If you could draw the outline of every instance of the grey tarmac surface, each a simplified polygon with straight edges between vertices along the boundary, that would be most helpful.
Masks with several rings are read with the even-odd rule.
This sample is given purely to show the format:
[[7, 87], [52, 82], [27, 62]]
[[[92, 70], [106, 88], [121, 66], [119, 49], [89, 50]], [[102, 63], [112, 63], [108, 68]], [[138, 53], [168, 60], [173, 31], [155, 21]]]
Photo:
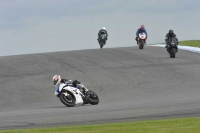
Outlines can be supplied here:
[[[132, 121], [178, 117], [200, 116], [200, 54], [179, 50], [175, 59], [169, 58], [165, 48], [146, 46], [142, 51], [135, 47], [116, 48], [61, 52], [23, 55], [0, 57], [0, 82], [1, 86], [0, 93], [0, 129], [34, 128], [39, 127], [48, 127], [74, 125], [79, 125], [128, 121]], [[55, 89], [51, 80], [55, 74], [60, 74], [63, 78], [78, 79], [84, 82], [85, 86], [97, 93], [101, 99], [99, 105], [88, 105], [73, 107], [65, 107], [54, 94]]]

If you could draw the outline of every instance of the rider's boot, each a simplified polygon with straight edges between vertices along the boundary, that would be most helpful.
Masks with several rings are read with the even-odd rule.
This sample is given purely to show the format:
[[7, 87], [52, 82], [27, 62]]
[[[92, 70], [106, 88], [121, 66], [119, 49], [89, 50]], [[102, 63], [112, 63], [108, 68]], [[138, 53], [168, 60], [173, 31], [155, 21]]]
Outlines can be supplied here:
[[84, 86], [83, 89], [85, 95], [89, 90]]
[[135, 39], [138, 45], [138, 38], [136, 37]]
[[85, 86], [81, 84], [82, 85], [78, 85], [79, 87], [83, 89], [83, 93], [84, 95], [89, 91]]

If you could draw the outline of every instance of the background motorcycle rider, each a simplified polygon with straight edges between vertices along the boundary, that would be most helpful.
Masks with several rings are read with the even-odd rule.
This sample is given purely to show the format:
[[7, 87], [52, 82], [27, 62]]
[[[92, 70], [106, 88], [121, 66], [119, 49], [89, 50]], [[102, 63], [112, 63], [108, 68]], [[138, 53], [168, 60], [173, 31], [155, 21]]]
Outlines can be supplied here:
[[105, 27], [103, 27], [98, 33], [98, 40], [97, 38], [98, 42], [101, 38], [101, 35], [104, 34], [106, 35], [106, 39], [104, 40], [105, 42], [104, 43], [106, 44], [106, 40], [108, 39], [108, 35]]
[[85, 94], [88, 90], [85, 86], [82, 85], [80, 81], [76, 80], [74, 80], [62, 79], [60, 75], [56, 75], [54, 76], [53, 76], [52, 80], [55, 86], [56, 90], [55, 89], [55, 94], [58, 98], [60, 93], [59, 90], [59, 85], [62, 83], [66, 84], [67, 86], [71, 86], [79, 89], [82, 88]]
[[167, 49], [168, 45], [169, 38], [175, 38], [177, 42], [177, 46], [179, 42], [178, 43], [178, 38], [176, 38], [176, 34], [174, 34], [173, 30], [169, 30], [169, 31], [166, 35], [166, 40], [165, 38], [166, 46], [165, 46]]
[[[138, 45], [138, 38], [140, 33], [145, 33], [146, 34], [146, 38], [147, 40], [147, 33], [145, 29], [145, 26], [144, 25], [140, 25], [142, 26], [137, 30], [136, 34], [136, 38], [135, 39], [137, 42]], [[146, 45], [146, 40], [145, 42]]]

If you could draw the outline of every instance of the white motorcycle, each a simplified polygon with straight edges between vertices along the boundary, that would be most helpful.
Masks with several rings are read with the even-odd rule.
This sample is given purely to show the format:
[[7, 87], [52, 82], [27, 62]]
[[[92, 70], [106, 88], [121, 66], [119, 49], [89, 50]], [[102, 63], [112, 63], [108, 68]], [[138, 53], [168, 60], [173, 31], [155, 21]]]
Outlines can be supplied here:
[[[62, 83], [61, 85], [60, 83], [59, 90], [60, 92], [59, 97], [61, 102], [65, 105], [69, 107], [74, 107], [76, 105], [81, 105], [90, 103], [92, 105], [97, 105], [99, 102], [99, 98], [97, 94], [92, 91], [91, 90], [87, 91], [85, 95], [84, 95], [83, 91], [84, 92], [82, 88], [79, 89], [71, 86], [67, 86], [66, 84]], [[82, 86], [84, 87], [83, 84]]]
[[138, 39], [139, 49], [143, 49], [144, 45], [146, 42], [146, 34], [144, 33], [140, 33]]

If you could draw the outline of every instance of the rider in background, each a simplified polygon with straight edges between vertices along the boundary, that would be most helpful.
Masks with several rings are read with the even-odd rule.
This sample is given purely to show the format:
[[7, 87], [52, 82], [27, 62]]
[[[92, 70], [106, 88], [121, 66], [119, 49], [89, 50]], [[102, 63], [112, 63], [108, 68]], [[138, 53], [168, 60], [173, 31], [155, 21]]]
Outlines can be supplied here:
[[71, 86], [79, 89], [82, 88], [85, 94], [88, 90], [85, 86], [84, 87], [82, 83], [81, 85], [81, 82], [77, 80], [74, 80], [62, 79], [60, 75], [56, 75], [54, 76], [53, 76], [52, 80], [55, 86], [56, 90], [55, 91], [55, 95], [59, 97], [60, 92], [59, 91], [59, 87], [61, 83], [67, 84], [65, 85], [67, 86]]
[[[140, 25], [142, 26], [137, 30], [136, 34], [136, 38], [135, 39], [137, 42], [138, 45], [138, 38], [140, 33], [145, 33], [146, 35], [146, 40], [147, 38], [147, 33], [145, 29], [145, 26], [144, 25]], [[146, 43], [146, 42], [145, 41], [145, 43]]]
[[179, 42], [178, 43], [178, 38], [176, 38], [176, 34], [172, 31], [174, 30], [169, 30], [169, 31], [166, 35], [166, 40], [165, 38], [166, 46], [165, 46], [167, 49], [169, 38], [175, 38], [177, 42], [177, 46]]
[[[103, 27], [98, 33], [98, 40], [97, 38], [98, 42], [100, 40], [100, 36], [103, 34], [106, 34], [106, 39], [107, 41], [108, 35], [105, 27]], [[106, 43], [106, 41], [104, 42]]]

